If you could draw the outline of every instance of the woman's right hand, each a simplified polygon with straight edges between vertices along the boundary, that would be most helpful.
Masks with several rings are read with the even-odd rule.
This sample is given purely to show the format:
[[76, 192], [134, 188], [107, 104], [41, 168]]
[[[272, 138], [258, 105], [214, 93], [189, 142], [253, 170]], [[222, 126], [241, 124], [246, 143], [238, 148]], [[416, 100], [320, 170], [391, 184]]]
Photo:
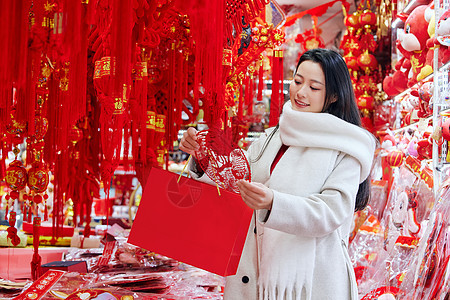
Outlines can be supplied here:
[[180, 141], [179, 145], [179, 149], [195, 157], [195, 152], [199, 149], [199, 145], [197, 141], [197, 135], [198, 131], [194, 128], [193, 127], [189, 127], [183, 134], [183, 136]]

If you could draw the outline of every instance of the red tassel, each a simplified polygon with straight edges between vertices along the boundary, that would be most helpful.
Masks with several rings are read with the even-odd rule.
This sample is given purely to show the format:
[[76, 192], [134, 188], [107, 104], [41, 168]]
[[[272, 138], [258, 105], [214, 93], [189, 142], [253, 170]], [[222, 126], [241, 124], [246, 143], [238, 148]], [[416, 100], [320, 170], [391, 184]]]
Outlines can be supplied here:
[[248, 88], [249, 92], [248, 101], [248, 109], [247, 113], [250, 117], [251, 116], [253, 115], [253, 106], [254, 88], [254, 84], [253, 75], [249, 80], [249, 84]]
[[284, 61], [283, 56], [283, 50], [278, 50], [279, 52], [278, 58], [279, 60], [279, 66], [280, 70], [279, 72], [280, 90], [280, 94], [279, 99], [280, 103], [279, 108], [279, 114], [281, 114], [282, 108], [284, 101], [284, 69], [283, 65]]
[[283, 54], [282, 50], [274, 50], [273, 62], [272, 85], [272, 94], [270, 108], [270, 115], [269, 126], [275, 126], [278, 122], [282, 107], [283, 100], [284, 96], [283, 91], [283, 62], [282, 58]]
[[45, 199], [44, 204], [44, 221], [48, 221], [48, 211], [47, 202]]
[[7, 220], [7, 217], [9, 212], [9, 208], [8, 203], [9, 205], [9, 200], [7, 200], [6, 205], [5, 216], [5, 220]]
[[27, 207], [25, 203], [25, 201], [22, 206], [23, 218], [25, 220], [27, 220]]
[[28, 205], [28, 220], [27, 220], [30, 224], [32, 220], [32, 213], [31, 204], [28, 200], [27, 207]]
[[239, 90], [239, 97], [238, 112], [237, 116], [239, 120], [242, 120], [243, 116], [244, 100], [243, 94], [244, 92], [243, 86], [241, 83]]
[[263, 95], [262, 95], [264, 84], [264, 70], [262, 64], [259, 69], [258, 78], [259, 79], [258, 86], [258, 90], [257, 101], [262, 101], [263, 99]]
[[272, 64], [272, 90], [270, 106], [270, 112], [269, 127], [275, 126], [278, 122], [279, 100], [279, 82], [278, 80], [279, 76], [278, 71], [279, 73], [279, 61], [277, 56], [279, 51], [275, 50], [273, 51]]
[[33, 281], [37, 280], [39, 278], [41, 265], [41, 257], [38, 252], [40, 239], [40, 231], [41, 221], [40, 217], [35, 217], [33, 220], [33, 244], [34, 252], [32, 260], [30, 264], [31, 266], [31, 273]]

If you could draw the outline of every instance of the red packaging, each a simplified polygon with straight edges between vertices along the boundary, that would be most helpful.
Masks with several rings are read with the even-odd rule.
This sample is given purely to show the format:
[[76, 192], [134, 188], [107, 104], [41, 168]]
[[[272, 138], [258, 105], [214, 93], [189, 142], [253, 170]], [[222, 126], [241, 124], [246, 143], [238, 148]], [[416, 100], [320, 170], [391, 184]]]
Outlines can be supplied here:
[[235, 275], [237, 269], [253, 211], [245, 205], [239, 194], [220, 189], [220, 196], [217, 187], [194, 180], [168, 171], [153, 168], [150, 173], [128, 240], [132, 244], [222, 276]]

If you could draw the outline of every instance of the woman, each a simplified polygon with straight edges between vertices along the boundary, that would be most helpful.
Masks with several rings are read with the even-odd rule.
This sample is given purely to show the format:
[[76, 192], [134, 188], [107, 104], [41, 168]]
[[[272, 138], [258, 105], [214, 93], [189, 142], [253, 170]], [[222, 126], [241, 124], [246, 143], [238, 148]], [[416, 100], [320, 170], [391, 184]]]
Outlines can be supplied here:
[[[339, 54], [331, 50], [316, 49], [305, 52], [300, 58], [290, 89], [290, 100], [284, 105], [279, 124], [274, 128], [268, 129], [264, 135], [249, 147], [248, 154], [253, 182], [240, 181], [238, 185], [243, 201], [255, 211], [236, 275], [227, 277], [224, 299], [346, 299], [358, 299], [356, 280], [347, 250], [348, 238], [351, 230], [354, 211], [366, 207], [369, 194], [369, 176], [376, 144], [375, 138], [361, 126], [361, 122], [354, 95], [352, 84], [346, 64]], [[189, 128], [181, 140], [180, 149], [193, 155], [198, 147], [195, 129]]]

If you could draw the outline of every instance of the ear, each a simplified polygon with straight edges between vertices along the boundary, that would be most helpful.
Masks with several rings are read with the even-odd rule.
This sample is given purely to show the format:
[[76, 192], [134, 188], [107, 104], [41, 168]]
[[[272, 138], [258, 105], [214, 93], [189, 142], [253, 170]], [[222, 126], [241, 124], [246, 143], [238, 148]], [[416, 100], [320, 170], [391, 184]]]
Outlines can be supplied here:
[[336, 102], [337, 100], [337, 96], [335, 95], [331, 97], [330, 99], [330, 101], [331, 99], [330, 104]]

